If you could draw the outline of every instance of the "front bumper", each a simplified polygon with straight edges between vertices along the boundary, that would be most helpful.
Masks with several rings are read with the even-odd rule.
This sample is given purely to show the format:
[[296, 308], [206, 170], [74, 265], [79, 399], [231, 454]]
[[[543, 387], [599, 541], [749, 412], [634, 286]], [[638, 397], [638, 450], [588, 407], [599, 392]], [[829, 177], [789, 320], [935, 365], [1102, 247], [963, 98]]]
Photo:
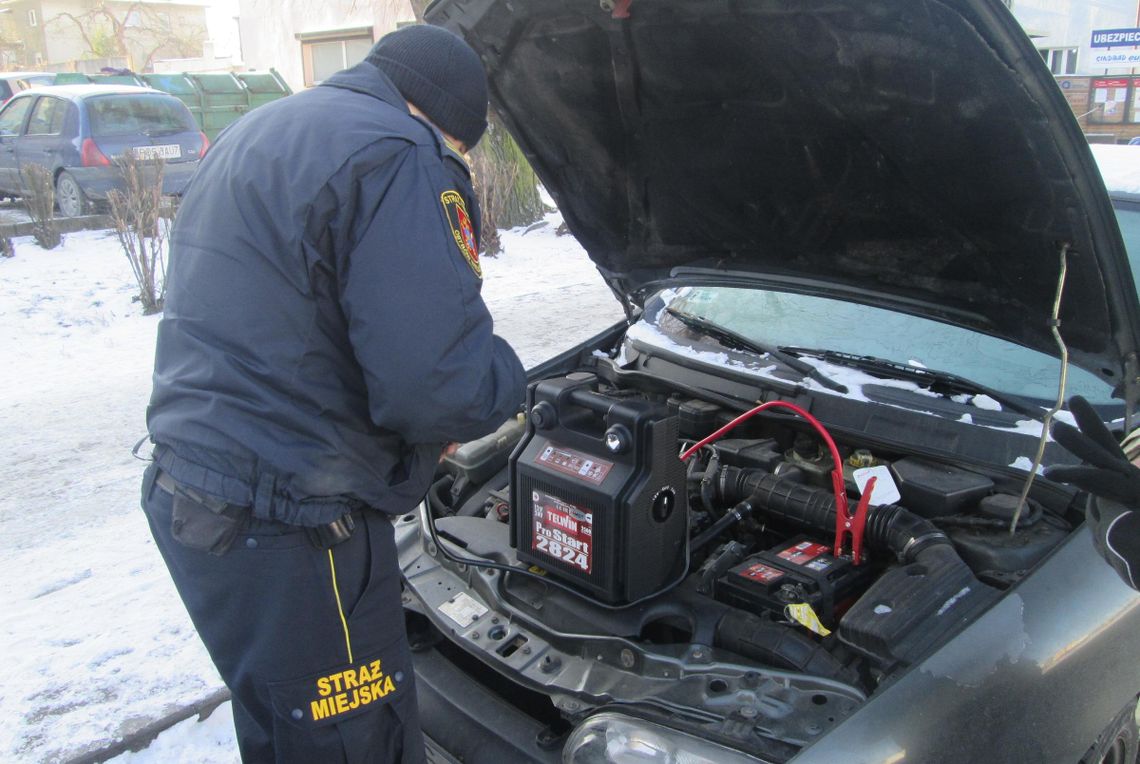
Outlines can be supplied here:
[[545, 726], [494, 695], [433, 648], [416, 653], [414, 658], [421, 723], [425, 734], [429, 762], [450, 762], [461, 761], [465, 764], [500, 764], [504, 762], [555, 764], [561, 761], [561, 745], [554, 751], [543, 751], [535, 742]]

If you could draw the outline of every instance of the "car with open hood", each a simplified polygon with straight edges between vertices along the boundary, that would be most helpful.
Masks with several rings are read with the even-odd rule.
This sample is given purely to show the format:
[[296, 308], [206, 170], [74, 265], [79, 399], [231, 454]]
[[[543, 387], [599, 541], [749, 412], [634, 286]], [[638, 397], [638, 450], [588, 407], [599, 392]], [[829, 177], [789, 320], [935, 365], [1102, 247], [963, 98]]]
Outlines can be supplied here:
[[440, 760], [606, 762], [1133, 762], [1140, 681], [1140, 600], [1097, 555], [1083, 517], [1088, 495], [1046, 476], [1047, 468], [1080, 461], [1049, 437], [1050, 420], [1072, 421], [1060, 402], [1080, 393], [1117, 433], [1131, 429], [1140, 392], [1140, 306], [1120, 228], [1089, 148], [1051, 74], [1006, 7], [991, 0], [863, 0], [722, 2], [698, 0], [438, 0], [426, 18], [464, 36], [487, 65], [492, 101], [628, 316], [625, 322], [535, 368], [520, 418], [444, 459], [424, 505], [395, 523], [409, 636], [416, 653], [417, 689], [431, 756]]

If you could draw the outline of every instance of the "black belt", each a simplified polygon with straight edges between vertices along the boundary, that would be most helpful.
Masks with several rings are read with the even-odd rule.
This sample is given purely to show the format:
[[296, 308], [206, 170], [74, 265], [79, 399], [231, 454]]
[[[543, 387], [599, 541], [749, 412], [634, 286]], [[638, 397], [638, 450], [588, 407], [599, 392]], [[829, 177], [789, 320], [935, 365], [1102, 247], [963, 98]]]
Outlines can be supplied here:
[[[333, 521], [324, 525], [314, 527], [288, 526], [299, 532], [304, 531], [312, 544], [320, 549], [327, 549], [346, 541], [351, 537], [356, 527], [354, 516], [362, 510], [355, 510], [344, 514]], [[164, 471], [159, 468], [155, 483], [158, 487], [170, 495], [180, 494], [217, 514], [228, 508], [247, 511], [247, 517], [252, 518], [249, 505], [237, 505], [226, 502], [181, 484]]]
[[170, 495], [180, 494], [216, 513], [228, 507], [232, 506], [238, 509], [250, 509], [239, 505], [233, 505], [188, 487], [176, 481], [167, 473], [160, 469], [155, 480], [156, 485]]

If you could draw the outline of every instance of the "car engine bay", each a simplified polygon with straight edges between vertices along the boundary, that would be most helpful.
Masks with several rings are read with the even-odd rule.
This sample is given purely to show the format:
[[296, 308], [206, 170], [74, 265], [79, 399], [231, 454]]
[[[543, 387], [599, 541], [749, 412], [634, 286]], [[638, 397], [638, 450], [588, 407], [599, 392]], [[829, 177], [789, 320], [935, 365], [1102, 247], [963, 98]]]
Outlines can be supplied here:
[[[924, 434], [911, 431], [891, 446], [880, 437], [855, 438], [838, 426], [833, 437], [810, 414], [769, 391], [767, 410], [650, 369], [643, 356], [632, 373], [603, 354], [583, 352], [531, 382], [524, 415], [446, 458], [420, 512], [396, 521], [410, 636], [414, 650], [452, 643], [534, 699], [550, 698], [552, 737], [596, 710], [616, 707], [777, 761], [789, 758], [979, 615], [1065, 539], [1080, 519], [1069, 509], [1073, 495], [1039, 480], [1011, 533], [1025, 474], [961, 460], [935, 458], [903, 444]], [[866, 409], [867, 402], [839, 401]], [[810, 395], [796, 401], [811, 408]]]

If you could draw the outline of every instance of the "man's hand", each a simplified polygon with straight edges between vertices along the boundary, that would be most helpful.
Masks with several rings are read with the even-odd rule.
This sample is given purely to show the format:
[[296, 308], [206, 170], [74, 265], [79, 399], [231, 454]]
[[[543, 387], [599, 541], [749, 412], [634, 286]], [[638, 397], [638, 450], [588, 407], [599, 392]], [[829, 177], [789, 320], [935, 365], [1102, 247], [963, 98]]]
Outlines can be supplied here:
[[460, 444], [456, 442], [450, 442], [445, 444], [440, 455], [439, 461], [442, 462], [444, 458], [454, 455], [459, 448]]
[[1069, 407], [1080, 429], [1061, 422], [1053, 424], [1052, 433], [1056, 441], [1086, 462], [1079, 466], [1065, 466], [1050, 468], [1046, 474], [1051, 479], [1072, 484], [1093, 495], [1087, 509], [1086, 516], [1098, 551], [1130, 587], [1140, 590], [1137, 577], [1140, 573], [1140, 517], [1134, 509], [1140, 507], [1140, 470], [1129, 461], [1117, 440], [1106, 427], [1093, 407], [1083, 397], [1073, 396]]

